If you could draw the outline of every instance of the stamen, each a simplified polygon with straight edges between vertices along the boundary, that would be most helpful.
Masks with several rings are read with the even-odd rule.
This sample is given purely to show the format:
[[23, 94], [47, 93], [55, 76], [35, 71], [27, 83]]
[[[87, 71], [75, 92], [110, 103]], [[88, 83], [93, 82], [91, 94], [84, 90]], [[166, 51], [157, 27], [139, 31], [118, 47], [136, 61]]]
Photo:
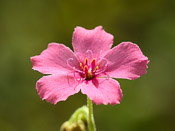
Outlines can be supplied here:
[[104, 78], [109, 79], [110, 77], [107, 73], [103, 73], [97, 76], [100, 78]]
[[88, 67], [89, 66], [85, 65], [83, 71], [84, 73], [85, 71], [85, 77], [88, 77]]
[[99, 57], [99, 61], [100, 63], [103, 59], [107, 64], [108, 62], [108, 60], [107, 59], [103, 57]]
[[84, 72], [79, 70], [74, 67], [73, 66], [73, 70], [77, 72], [85, 74], [84, 73]]
[[73, 58], [69, 58], [68, 60], [67, 58], [67, 65], [71, 68], [73, 68], [73, 66], [71, 66], [69, 62], [71, 61], [69, 60], [75, 60]]
[[100, 67], [100, 70], [99, 70], [94, 74], [97, 75], [104, 72], [107, 68], [108, 66], [108, 60], [106, 58], [102, 57], [101, 56], [99, 61], [102, 60], [104, 60], [106, 64], [102, 67]]
[[92, 50], [87, 50], [86, 53], [89, 53], [90, 51], [91, 57], [92, 58], [94, 58]]
[[[79, 66], [77, 70], [76, 67], [72, 66], [70, 61], [72, 61], [75, 59], [71, 58], [67, 59], [67, 65], [73, 70], [74, 80], [78, 81], [76, 82], [81, 82], [85, 80], [87, 81], [88, 80], [92, 80], [92, 79], [101, 75], [101, 73], [104, 73], [108, 66], [108, 60], [106, 58], [100, 57], [99, 56], [99, 60], [98, 64], [95, 58], [92, 58], [86, 57], [84, 63], [80, 62], [80, 68]], [[92, 57], [93, 55], [91, 50], [90, 50], [85, 51], [87, 52], [91, 52]], [[91, 61], [88, 60], [91, 59]], [[109, 78], [108, 76], [107, 79]]]
[[69, 60], [75, 60], [73, 58], [69, 58], [68, 60], [67, 58], [67, 65], [72, 69], [77, 72], [82, 73], [84, 72], [82, 71], [81, 71], [72, 66], [71, 66], [69, 62], [71, 61]]
[[68, 74], [70, 73], [67, 73], [67, 80], [70, 87], [71, 87], [71, 86]]
[[76, 72], [74, 70], [74, 80], [77, 80], [75, 81], [80, 82], [81, 81], [81, 77], [78, 78], [80, 78], [79, 81], [77, 76], [76, 78]]
[[[104, 73], [106, 75], [105, 76], [106, 76], [108, 77], [105, 77], [105, 79], [104, 80], [100, 82], [100, 84], [107, 80], [109, 80], [110, 76], [108, 74]], [[100, 77], [103, 76], [105, 75], [103, 75], [101, 75], [97, 77], [100, 78], [104, 78], [104, 77]]]
[[[66, 77], [67, 75], [67, 81], [69, 86], [72, 87], [73, 87], [74, 83], [74, 81], [70, 80], [70, 76], [71, 76], [73, 75], [70, 73], [73, 73], [74, 79], [76, 81], [79, 83], [81, 82], [81, 76], [79, 80], [78, 79], [75, 74], [77, 72], [74, 71], [72, 72], [71, 72], [67, 73]], [[75, 86], [74, 91], [76, 87], [77, 86]], [[70, 74], [71, 74], [72, 75], [70, 75]], [[77, 83], [77, 85], [78, 85], [78, 84]]]
[[[75, 71], [71, 72], [70, 73], [74, 73], [73, 77], [74, 75], [74, 80], [78, 82], [74, 88], [74, 90], [75, 90], [78, 84], [82, 83], [85, 79], [81, 77], [79, 77], [79, 80], [77, 76], [76, 77], [76, 72]], [[69, 74], [68, 72], [67, 74], [67, 78], [69, 86], [72, 87], [73, 84], [74, 86], [74, 83], [71, 84], [70, 81], [68, 74]]]
[[84, 64], [80, 63], [80, 66], [83, 71], [83, 65]]
[[78, 52], [77, 52], [74, 54], [80, 64], [81, 63], [80, 60], [81, 62], [80, 57], [81, 59], [80, 55], [82, 55]]
[[92, 71], [95, 70], [96, 65], [96, 61], [94, 57], [92, 61], [91, 60], [91, 65]]
[[88, 58], [85, 58], [85, 65], [88, 65]]
[[101, 73], [105, 72], [105, 71], [107, 68], [108, 64], [106, 64], [103, 68], [102, 67], [100, 71], [99, 69], [96, 73], [95, 71], [95, 75], [101, 74]]
[[99, 68], [97, 65], [94, 69], [94, 72], [96, 72]]

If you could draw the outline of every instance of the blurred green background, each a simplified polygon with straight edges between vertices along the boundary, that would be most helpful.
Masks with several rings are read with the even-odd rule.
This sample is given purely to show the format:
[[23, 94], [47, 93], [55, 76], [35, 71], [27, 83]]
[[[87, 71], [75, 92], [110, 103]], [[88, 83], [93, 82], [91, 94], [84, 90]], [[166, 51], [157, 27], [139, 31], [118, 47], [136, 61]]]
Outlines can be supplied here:
[[98, 131], [175, 131], [175, 82], [174, 78], [175, 68], [175, 1], [171, 0], [152, 0], [142, 1], [134, 0], [130, 1], [124, 0], [38, 0], [0, 0], [0, 131], [58, 131], [62, 123], [68, 119], [74, 110], [86, 103], [86, 97], [80, 93], [68, 98], [68, 100], [54, 105], [41, 100], [37, 93], [35, 86], [36, 81], [44, 75], [32, 70], [32, 64], [29, 57], [36, 55], [40, 55], [41, 51], [47, 48], [48, 43], [52, 42], [63, 43], [72, 49], [71, 41], [73, 29], [77, 26], [81, 26], [85, 28], [91, 29], [101, 24], [106, 31], [114, 35], [114, 46], [123, 41], [131, 41], [138, 44], [144, 53], [150, 60], [149, 66], [147, 74], [138, 79], [133, 81], [125, 80], [119, 80], [124, 96], [120, 105], [111, 106], [111, 105], [106, 106], [102, 105], [98, 106], [94, 105], [94, 111], [96, 123]]

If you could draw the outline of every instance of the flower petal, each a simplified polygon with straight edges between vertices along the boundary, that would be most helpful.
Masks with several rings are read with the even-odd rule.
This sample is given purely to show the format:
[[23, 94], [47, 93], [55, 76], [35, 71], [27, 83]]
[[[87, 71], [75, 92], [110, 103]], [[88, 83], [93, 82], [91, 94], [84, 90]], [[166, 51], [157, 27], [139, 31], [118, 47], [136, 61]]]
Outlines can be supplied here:
[[86, 56], [87, 58], [88, 52], [89, 50], [92, 56], [97, 59], [100, 55], [100, 54], [103, 55], [112, 47], [113, 41], [113, 35], [110, 34], [104, 31], [102, 26], [99, 26], [94, 29], [90, 30], [80, 27], [76, 27], [74, 32], [73, 34], [73, 38], [72, 42], [74, 50], [76, 53], [80, 53], [81, 58], [80, 58], [83, 62]]
[[116, 104], [120, 104], [120, 102], [122, 98], [122, 91], [118, 82], [117, 81], [110, 78], [108, 79], [102, 78], [98, 78], [90, 81], [86, 81], [84, 82], [80, 85], [78, 85], [82, 87], [81, 88], [82, 93], [87, 95], [92, 101], [98, 105], [101, 104], [105, 104], [106, 106], [109, 102], [112, 105]]
[[147, 65], [149, 62], [148, 58], [145, 56], [143, 54], [139, 47], [137, 45], [130, 42], [124, 42], [111, 49], [104, 57], [108, 62], [108, 66], [106, 70], [106, 72], [110, 77], [119, 78], [123, 78], [132, 80], [138, 78], [142, 75], [146, 73]]
[[[45, 74], [51, 74], [62, 73], [66, 74], [71, 69], [70, 66], [74, 67], [79, 68], [79, 63], [74, 54], [70, 49], [62, 44], [52, 43], [50, 44], [49, 44], [47, 49], [43, 51], [40, 55], [32, 57], [31, 56], [31, 60], [33, 63], [33, 69]], [[70, 63], [67, 63], [68, 62]]]
[[36, 86], [36, 90], [37, 88], [38, 93], [43, 100], [46, 99], [46, 101], [51, 102], [49, 103], [55, 104], [60, 101], [65, 101], [69, 96], [79, 92], [80, 88], [77, 87], [78, 83], [75, 81], [74, 80], [73, 76], [69, 75], [65, 76], [67, 75], [62, 76], [64, 75], [55, 74], [57, 75], [51, 75], [42, 77], [41, 79], [37, 81]]

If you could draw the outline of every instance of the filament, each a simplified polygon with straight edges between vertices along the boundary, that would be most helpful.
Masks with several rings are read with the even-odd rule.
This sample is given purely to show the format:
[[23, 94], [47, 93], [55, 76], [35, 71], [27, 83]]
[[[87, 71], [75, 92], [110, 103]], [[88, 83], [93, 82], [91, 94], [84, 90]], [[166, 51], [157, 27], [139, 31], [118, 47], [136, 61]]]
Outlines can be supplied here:
[[77, 72], [82, 73], [84, 72], [77, 69], [73, 66], [70, 65], [70, 60], [75, 60], [73, 58], [69, 58], [68, 60], [67, 58], [67, 65], [72, 69]]
[[[106, 73], [103, 73], [106, 75], [105, 76], [106, 76], [108, 77], [105, 77], [105, 79], [104, 80], [100, 82], [100, 84], [107, 80], [109, 80], [110, 76]], [[104, 76], [104, 75], [102, 75], [100, 76], [97, 77], [99, 77], [104, 78], [104, 77], [101, 77], [101, 76]]]
[[71, 61], [69, 60], [75, 60], [73, 58], [69, 58], [68, 60], [67, 58], [67, 65], [71, 68], [73, 68], [73, 66], [71, 66], [69, 62]]
[[80, 56], [79, 58], [80, 53], [78, 51], [77, 53], [76, 51], [75, 56], [77, 59], [79, 63], [81, 63]]
[[68, 84], [71, 88], [72, 87], [71, 83], [70, 85], [69, 74], [74, 72], [69, 72], [71, 73], [67, 73], [67, 78]]
[[92, 50], [87, 50], [86, 53], [89, 53], [90, 51], [91, 57], [92, 58], [94, 58]]
[[74, 70], [74, 80], [78, 82], [78, 84], [81, 80], [81, 77], [79, 77], [79, 80], [77, 76], [76, 78], [76, 72]]
[[[108, 64], [108, 60], [107, 59], [103, 57], [99, 57], [99, 61], [100, 61], [104, 60], [106, 64], [103, 66], [105, 67], [103, 67], [99, 70], [96, 71], [95, 75], [97, 75], [101, 73], [105, 72], [106, 68], [107, 70]], [[100, 68], [99, 65], [98, 67]]]

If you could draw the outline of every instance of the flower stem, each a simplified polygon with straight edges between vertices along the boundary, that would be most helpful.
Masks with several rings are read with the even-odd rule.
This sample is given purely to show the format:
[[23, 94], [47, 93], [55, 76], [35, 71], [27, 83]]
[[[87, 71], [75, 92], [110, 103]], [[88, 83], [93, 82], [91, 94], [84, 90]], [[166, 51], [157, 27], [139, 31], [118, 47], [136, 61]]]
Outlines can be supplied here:
[[87, 105], [89, 110], [88, 117], [88, 123], [89, 131], [96, 131], [95, 123], [93, 113], [93, 105], [91, 100], [87, 97], [88, 101], [87, 99]]

